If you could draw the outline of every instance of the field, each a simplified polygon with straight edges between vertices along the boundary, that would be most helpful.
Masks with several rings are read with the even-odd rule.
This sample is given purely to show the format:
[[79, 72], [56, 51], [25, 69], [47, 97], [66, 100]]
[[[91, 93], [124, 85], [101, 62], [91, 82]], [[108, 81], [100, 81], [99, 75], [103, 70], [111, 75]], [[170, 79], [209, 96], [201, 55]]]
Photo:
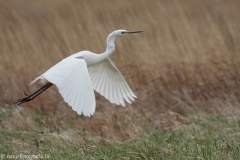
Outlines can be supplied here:
[[[39, 1], [10, 0], [0, 2], [0, 131], [0, 154], [22, 154], [26, 155], [47, 154], [52, 159], [159, 159], [239, 159], [240, 151], [239, 132], [240, 98], [240, 16], [240, 1], [236, 0], [229, 1], [219, 0], [186, 0], [178, 1], [152, 0], [148, 1], [138, 0], [124, 0], [111, 2], [106, 0], [96, 1], [92, 0], [86, 1], [69, 0], [49, 1], [45, 0]], [[122, 73], [132, 89], [138, 97], [134, 103], [125, 107], [113, 105], [96, 92], [97, 106], [94, 116], [90, 117], [79, 116], [65, 103], [55, 87], [51, 88], [31, 102], [18, 106], [12, 103], [17, 99], [24, 96], [23, 90], [30, 93], [38, 89], [42, 84], [29, 85], [31, 81], [65, 57], [82, 50], [89, 50], [96, 53], [101, 53], [105, 51], [107, 34], [117, 29], [136, 30], [144, 30], [144, 33], [122, 37], [116, 40], [116, 50], [110, 58]]]

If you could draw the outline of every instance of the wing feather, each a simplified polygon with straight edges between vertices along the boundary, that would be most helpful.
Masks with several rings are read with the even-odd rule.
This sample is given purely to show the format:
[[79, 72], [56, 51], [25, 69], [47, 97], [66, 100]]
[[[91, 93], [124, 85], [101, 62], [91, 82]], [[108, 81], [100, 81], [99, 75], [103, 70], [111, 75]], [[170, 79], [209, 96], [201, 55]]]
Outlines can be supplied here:
[[87, 66], [85, 60], [72, 57], [68, 57], [57, 64], [51, 68], [42, 75], [33, 81], [34, 82], [39, 79], [45, 79], [50, 82], [56, 85], [65, 102], [69, 104], [72, 108], [75, 111], [79, 114], [83, 114], [82, 113], [86, 116], [90, 116], [94, 114], [96, 103], [93, 88], [91, 80], [89, 76]]
[[125, 106], [125, 101], [131, 104], [131, 102], [135, 100], [136, 96], [132, 91], [125, 80], [123, 76], [109, 58], [108, 58], [103, 61], [88, 68], [90, 79], [91, 77], [93, 88], [107, 99], [112, 103], [114, 103], [118, 105], [120, 104], [124, 106]]
[[[113, 92], [115, 92], [113, 91], [114, 87], [113, 86], [114, 86], [114, 80], [112, 78], [111, 79], [109, 78], [109, 91], [108, 91], [108, 94], [109, 94], [109, 100], [111, 103], [115, 103], [115, 101], [114, 101], [114, 95]], [[111, 75], [110, 73], [109, 74]], [[109, 71], [110, 72], [110, 71]]]
[[121, 101], [123, 101], [123, 97], [121, 93], [121, 83], [119, 83], [119, 77], [117, 76], [115, 76], [117, 85], [115, 86], [117, 86], [117, 90], [116, 91], [118, 96], [119, 102], [122, 106], [126, 106], [122, 104], [124, 103]]
[[[105, 79], [104, 80], [105, 74], [106, 73], [102, 71], [105, 69], [101, 68], [101, 72], [99, 73], [103, 73], [101, 75], [101, 82], [98, 84], [100, 84], [99, 87], [100, 93], [105, 93], [104, 90], [106, 88], [104, 88], [107, 83], [104, 83]], [[104, 95], [103, 94], [103, 96], [104, 96]]]
[[[110, 85], [111, 79], [107, 78], [106, 81], [106, 85], [107, 83], [105, 93], [106, 93], [105, 96], [107, 99], [110, 99]], [[109, 70], [106, 71], [106, 77], [109, 73]]]
[[122, 83], [119, 82], [119, 92], [121, 96], [120, 98], [121, 98], [120, 104], [121, 102], [122, 106], [125, 106], [124, 97], [124, 93], [125, 95], [123, 88]]
[[118, 95], [118, 90], [117, 92], [118, 87], [117, 84], [118, 86], [117, 82], [115, 73], [114, 75], [113, 73], [113, 78], [114, 86], [113, 84], [114, 92], [114, 100], [117, 105], [120, 105]]

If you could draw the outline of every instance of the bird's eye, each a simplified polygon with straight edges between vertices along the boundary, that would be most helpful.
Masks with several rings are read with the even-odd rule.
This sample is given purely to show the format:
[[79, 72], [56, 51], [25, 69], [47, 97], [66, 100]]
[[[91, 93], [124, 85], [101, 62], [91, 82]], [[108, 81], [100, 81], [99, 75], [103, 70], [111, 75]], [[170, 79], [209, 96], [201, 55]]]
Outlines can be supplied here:
[[121, 34], [126, 34], [126, 32], [121, 32]]

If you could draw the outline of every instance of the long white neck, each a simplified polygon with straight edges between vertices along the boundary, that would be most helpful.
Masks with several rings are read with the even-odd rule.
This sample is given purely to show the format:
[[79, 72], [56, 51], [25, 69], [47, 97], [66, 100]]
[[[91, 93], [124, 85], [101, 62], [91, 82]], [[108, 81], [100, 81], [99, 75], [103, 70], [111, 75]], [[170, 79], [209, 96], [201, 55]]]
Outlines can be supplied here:
[[106, 51], [103, 53], [98, 55], [99, 60], [102, 61], [104, 60], [112, 54], [115, 50], [115, 46], [114, 42], [117, 37], [117, 36], [112, 33], [107, 37], [106, 43], [107, 43]]

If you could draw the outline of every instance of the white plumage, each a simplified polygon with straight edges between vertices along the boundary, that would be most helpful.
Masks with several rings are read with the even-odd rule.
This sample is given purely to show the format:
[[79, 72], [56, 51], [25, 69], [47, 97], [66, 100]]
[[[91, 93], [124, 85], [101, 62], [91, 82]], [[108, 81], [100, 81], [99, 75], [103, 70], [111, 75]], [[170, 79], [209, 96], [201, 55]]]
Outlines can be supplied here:
[[[45, 73], [35, 79], [31, 84], [37, 81], [37, 80], [41, 80], [43, 84], [51, 83], [56, 85], [65, 102], [75, 111], [80, 115], [83, 113], [85, 116], [89, 116], [93, 115], [95, 110], [96, 104], [95, 97], [93, 89], [98, 92], [112, 103], [119, 105], [125, 106], [125, 101], [131, 104], [131, 102], [135, 100], [136, 96], [130, 88], [127, 83], [123, 76], [120, 72], [108, 57], [112, 54], [115, 49], [114, 41], [117, 37], [132, 33], [138, 33], [143, 31], [134, 31], [118, 30], [113, 32], [108, 36], [107, 41], [107, 48], [105, 52], [101, 54], [96, 54], [89, 51], [82, 51], [78, 53], [72, 55], [64, 59], [45, 72]], [[33, 94], [24, 98], [18, 100], [17, 103], [20, 104], [31, 100], [40, 94], [37, 90], [37, 94]], [[36, 95], [36, 96], [31, 98], [32, 95]], [[46, 90], [45, 88], [41, 93]]]
[[106, 58], [105, 60], [96, 64], [92, 66], [88, 69], [90, 77], [92, 82], [93, 88], [112, 103], [114, 103], [118, 105], [120, 104], [125, 107], [125, 103], [124, 100], [131, 104], [131, 101], [134, 101], [134, 98], [137, 98], [128, 85], [123, 76], [120, 72], [115, 66], [109, 58]]

